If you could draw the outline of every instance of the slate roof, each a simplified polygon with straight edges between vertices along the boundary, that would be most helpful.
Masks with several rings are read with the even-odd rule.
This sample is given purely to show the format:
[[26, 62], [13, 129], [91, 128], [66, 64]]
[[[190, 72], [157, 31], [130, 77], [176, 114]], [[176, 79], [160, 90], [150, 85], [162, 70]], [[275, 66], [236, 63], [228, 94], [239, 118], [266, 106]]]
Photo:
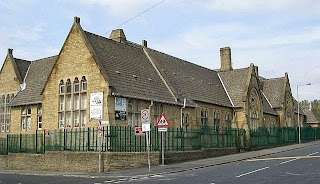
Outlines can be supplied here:
[[[297, 110], [298, 103], [296, 99], [294, 98], [293, 97], [294, 104], [293, 102], [294, 108], [294, 113], [297, 113], [298, 115], [298, 108]], [[299, 105], [299, 113], [303, 115], [307, 115], [306, 114], [303, 108]]]
[[245, 68], [241, 69], [236, 69], [228, 71], [220, 71], [219, 74], [230, 97], [234, 105], [234, 107], [243, 107], [243, 100], [242, 102], [244, 91], [245, 93], [245, 88], [249, 70], [249, 68]]
[[106, 72], [112, 85], [112, 92], [117, 96], [157, 101], [166, 103], [177, 104], [174, 97], [167, 88], [150, 62], [144, 52], [142, 46], [117, 42], [104, 37], [93, 34], [85, 31], [85, 33], [97, 56], [101, 63], [103, 68]]
[[57, 58], [57, 56], [53, 56], [46, 58], [42, 59], [31, 62], [29, 70], [26, 79], [25, 84], [26, 82], [26, 88], [23, 90], [18, 92], [16, 96], [13, 99], [10, 104], [12, 106], [16, 106], [33, 104], [42, 103], [42, 99], [41, 94], [43, 88], [45, 84]]
[[285, 78], [283, 77], [279, 77], [281, 78], [275, 78], [267, 79], [262, 81], [263, 91], [267, 98], [271, 104], [273, 108], [280, 108], [281, 106], [281, 102], [282, 102], [284, 97], [283, 94], [284, 82]]
[[186, 98], [195, 101], [204, 102], [223, 106], [232, 107], [232, 105], [227, 95], [216, 71], [211, 70], [197, 65], [180, 59], [166, 54], [152, 49], [148, 48], [148, 53], [157, 67], [161, 72], [164, 77], [173, 87], [175, 91], [180, 98]]
[[320, 116], [316, 111], [312, 110], [308, 110], [306, 111], [305, 111], [307, 118], [307, 122], [305, 123], [320, 123]]
[[271, 107], [271, 103], [270, 105], [269, 103], [264, 93], [265, 92], [261, 92], [263, 93], [262, 97], [263, 107], [264, 113], [270, 114], [273, 115], [278, 115], [278, 113]]
[[31, 61], [24, 60], [22, 59], [14, 58], [14, 62], [15, 62], [18, 69], [18, 71], [22, 79], [23, 80], [27, 72], [29, 66], [31, 62]]

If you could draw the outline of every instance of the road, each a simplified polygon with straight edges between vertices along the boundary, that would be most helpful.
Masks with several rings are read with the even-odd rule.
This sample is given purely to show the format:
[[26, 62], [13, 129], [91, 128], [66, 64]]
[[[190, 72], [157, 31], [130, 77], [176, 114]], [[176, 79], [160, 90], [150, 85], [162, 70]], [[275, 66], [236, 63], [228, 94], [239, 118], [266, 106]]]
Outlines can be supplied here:
[[269, 183], [276, 184], [281, 184], [320, 183], [320, 145], [313, 145], [308, 147], [275, 154], [257, 159], [247, 160], [220, 165], [188, 170], [186, 171], [167, 174], [158, 174], [144, 175], [125, 177], [115, 177], [104, 175], [93, 177], [88, 175], [66, 176], [48, 176], [17, 174], [8, 174], [0, 173], [0, 184], [21, 184], [38, 183], [42, 184], [65, 183], [94, 184], [103, 183], [103, 184], [110, 183], [110, 184], [117, 183], [147, 184], [151, 183], [174, 183], [191, 184], [195, 183], [212, 184], [237, 184], [254, 183], [265, 184]]

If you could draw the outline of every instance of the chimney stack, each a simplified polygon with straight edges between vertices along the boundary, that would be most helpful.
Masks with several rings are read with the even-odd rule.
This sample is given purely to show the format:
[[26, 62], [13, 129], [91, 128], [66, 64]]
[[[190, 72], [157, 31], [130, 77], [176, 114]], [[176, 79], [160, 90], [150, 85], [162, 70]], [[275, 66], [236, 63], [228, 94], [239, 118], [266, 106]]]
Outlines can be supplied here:
[[80, 24], [80, 18], [76, 16], [74, 18], [74, 22]]
[[147, 47], [147, 41], [146, 40], [142, 40], [142, 45], [143, 47]]
[[221, 63], [221, 67], [220, 71], [228, 71], [233, 70], [232, 66], [231, 57], [231, 48], [229, 47], [223, 47], [225, 48], [220, 48], [220, 53]]
[[109, 39], [111, 39], [118, 42], [126, 42], [126, 37], [122, 29], [115, 29], [117, 30], [112, 30], [111, 35], [110, 33]]
[[13, 49], [9, 48], [8, 50], [8, 54], [11, 55], [13, 54]]

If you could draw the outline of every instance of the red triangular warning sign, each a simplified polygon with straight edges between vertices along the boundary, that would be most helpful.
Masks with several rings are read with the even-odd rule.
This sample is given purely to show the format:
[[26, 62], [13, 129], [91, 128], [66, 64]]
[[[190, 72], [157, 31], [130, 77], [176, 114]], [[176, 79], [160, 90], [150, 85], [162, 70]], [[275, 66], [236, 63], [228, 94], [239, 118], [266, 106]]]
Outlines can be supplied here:
[[161, 114], [157, 122], [156, 126], [160, 127], [165, 126], [170, 126], [170, 124], [167, 119], [165, 115], [163, 114]]

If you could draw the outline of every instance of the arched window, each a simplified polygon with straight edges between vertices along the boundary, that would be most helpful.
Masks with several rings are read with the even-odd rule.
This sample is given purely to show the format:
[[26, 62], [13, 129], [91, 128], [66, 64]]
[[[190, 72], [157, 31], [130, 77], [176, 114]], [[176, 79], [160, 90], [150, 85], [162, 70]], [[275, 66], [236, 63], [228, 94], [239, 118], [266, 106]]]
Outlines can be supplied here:
[[71, 93], [71, 83], [70, 79], [67, 79], [66, 86], [66, 93]]
[[214, 111], [214, 129], [217, 130], [220, 126], [220, 111]]
[[64, 82], [62, 79], [59, 84], [59, 93], [62, 94], [65, 92], [65, 87]]
[[81, 82], [81, 91], [86, 91], [87, 89], [87, 81], [85, 77], [86, 76], [83, 76]]
[[80, 88], [80, 86], [78, 78], [76, 77], [74, 81], [74, 92], [77, 93], [79, 92]]
[[206, 109], [204, 110], [203, 108], [201, 111], [201, 125], [207, 126], [208, 124], [208, 110]]
[[250, 125], [250, 129], [253, 131], [257, 131], [257, 130], [259, 126], [259, 118], [260, 114], [259, 111], [260, 107], [259, 106], [260, 102], [258, 94], [256, 90], [254, 89], [253, 89], [250, 94], [249, 101], [249, 111]]

